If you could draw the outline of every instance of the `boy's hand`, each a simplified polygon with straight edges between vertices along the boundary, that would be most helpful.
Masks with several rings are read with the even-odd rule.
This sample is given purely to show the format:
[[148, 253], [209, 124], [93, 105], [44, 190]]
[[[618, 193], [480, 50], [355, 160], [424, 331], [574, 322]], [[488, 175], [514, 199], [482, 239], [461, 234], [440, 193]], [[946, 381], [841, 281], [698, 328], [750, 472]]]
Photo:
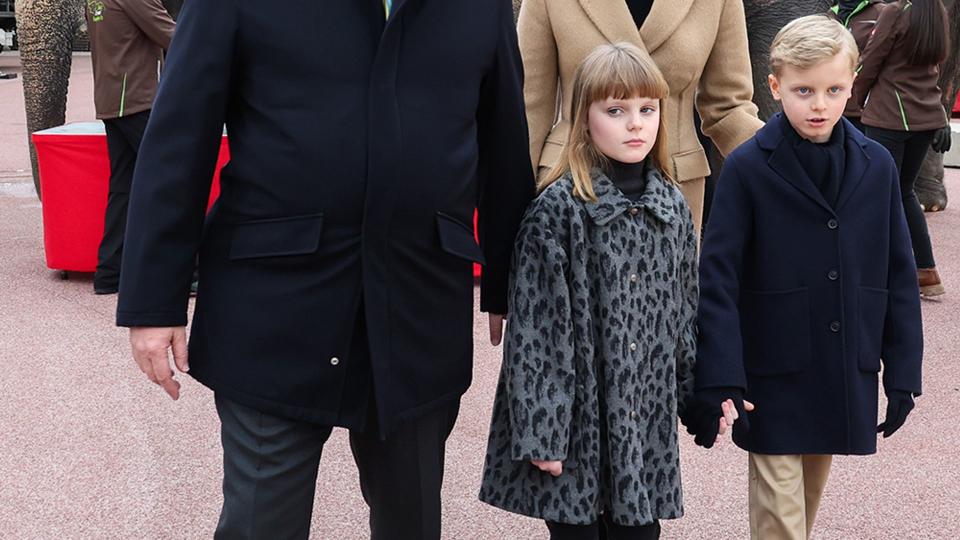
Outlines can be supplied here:
[[739, 421], [743, 424], [743, 429], [749, 430], [749, 422], [745, 412], [753, 411], [755, 407], [751, 402], [743, 400], [743, 392], [740, 388], [728, 387], [704, 389], [697, 392], [687, 423], [687, 432], [695, 436], [696, 444], [705, 448], [710, 448]]
[[531, 460], [531, 463], [542, 471], [550, 474], [555, 477], [562, 475], [562, 461], [556, 461]]
[[878, 433], [882, 432], [884, 438], [888, 438], [900, 428], [904, 423], [908, 415], [914, 407], [914, 402], [911, 393], [898, 390], [891, 390], [887, 392], [887, 401], [886, 416], [884, 421], [877, 428]]

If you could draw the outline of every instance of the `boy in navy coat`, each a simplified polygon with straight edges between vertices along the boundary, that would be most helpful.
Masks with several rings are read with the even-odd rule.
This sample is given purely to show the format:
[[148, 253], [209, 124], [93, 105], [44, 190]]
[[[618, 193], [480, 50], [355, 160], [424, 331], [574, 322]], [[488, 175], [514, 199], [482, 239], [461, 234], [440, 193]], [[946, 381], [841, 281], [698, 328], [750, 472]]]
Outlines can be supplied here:
[[[889, 436], [901, 426], [921, 391], [922, 331], [916, 269], [901, 201], [896, 167], [889, 153], [841, 117], [855, 77], [858, 47], [842, 25], [822, 15], [794, 20], [782, 29], [771, 46], [770, 90], [783, 107], [758, 133], [729, 156], [720, 178], [701, 256], [701, 290], [696, 381], [699, 405], [688, 424], [702, 446], [710, 446], [725, 425], [720, 404], [731, 398], [738, 408], [732, 439], [749, 453], [749, 495], [751, 538], [808, 539], [834, 454], [875, 454], [877, 431]], [[886, 420], [877, 427], [878, 379], [882, 367], [887, 406]]]

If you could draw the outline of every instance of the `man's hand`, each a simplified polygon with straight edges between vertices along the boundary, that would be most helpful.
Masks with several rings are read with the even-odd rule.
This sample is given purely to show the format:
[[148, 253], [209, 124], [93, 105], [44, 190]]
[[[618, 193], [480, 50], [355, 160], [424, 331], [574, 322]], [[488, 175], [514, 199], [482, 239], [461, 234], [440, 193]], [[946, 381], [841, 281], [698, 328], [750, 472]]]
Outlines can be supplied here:
[[499, 345], [501, 343], [503, 331], [503, 326], [505, 318], [505, 315], [501, 314], [497, 314], [489, 313], [489, 327], [491, 344], [495, 346]]
[[550, 474], [555, 477], [562, 475], [562, 461], [551, 461], [531, 460], [531, 463], [542, 471]]
[[130, 331], [130, 341], [134, 358], [142, 372], [147, 375], [148, 379], [162, 387], [165, 392], [175, 401], [179, 396], [180, 383], [174, 379], [174, 373], [170, 366], [168, 350], [172, 348], [174, 363], [179, 371], [185, 373], [189, 371], [187, 348], [186, 331], [185, 327], [132, 327]]

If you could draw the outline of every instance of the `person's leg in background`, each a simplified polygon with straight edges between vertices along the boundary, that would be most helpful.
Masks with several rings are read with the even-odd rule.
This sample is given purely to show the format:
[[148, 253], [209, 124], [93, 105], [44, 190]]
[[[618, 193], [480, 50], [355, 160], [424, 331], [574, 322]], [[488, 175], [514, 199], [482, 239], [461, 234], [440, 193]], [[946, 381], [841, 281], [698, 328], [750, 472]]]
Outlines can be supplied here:
[[925, 296], [936, 296], [945, 292], [936, 268], [932, 250], [932, 246], [924, 213], [914, 190], [914, 185], [934, 134], [934, 131], [912, 132], [887, 130], [868, 126], [866, 135], [888, 149], [895, 160], [900, 177], [900, 186], [904, 209], [918, 269], [918, 277], [921, 293]]
[[137, 155], [149, 116], [149, 110], [129, 116], [104, 120], [110, 164], [111, 169], [103, 235], [98, 250], [97, 266], [94, 276], [94, 291], [98, 294], [111, 294], [117, 292], [119, 280], [129, 197]]

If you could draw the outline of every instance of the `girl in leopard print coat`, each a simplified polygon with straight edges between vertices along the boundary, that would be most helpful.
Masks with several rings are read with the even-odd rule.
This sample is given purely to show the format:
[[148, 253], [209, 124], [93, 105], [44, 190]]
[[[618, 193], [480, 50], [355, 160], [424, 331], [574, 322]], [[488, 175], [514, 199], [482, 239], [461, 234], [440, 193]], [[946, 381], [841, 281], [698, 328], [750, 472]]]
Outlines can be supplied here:
[[553, 538], [565, 537], [574, 526], [575, 537], [596, 538], [599, 528], [627, 530], [630, 538], [657, 538], [660, 519], [678, 518], [683, 514], [679, 465], [677, 417], [692, 394], [697, 298], [697, 237], [689, 210], [678, 187], [660, 171], [668, 155], [659, 108], [669, 89], [650, 57], [634, 45], [618, 44], [598, 47], [578, 70], [574, 87], [571, 133], [558, 167], [547, 176], [540, 194], [525, 214], [514, 252], [508, 323], [502, 367], [495, 400], [480, 499], [499, 508], [545, 520]]

